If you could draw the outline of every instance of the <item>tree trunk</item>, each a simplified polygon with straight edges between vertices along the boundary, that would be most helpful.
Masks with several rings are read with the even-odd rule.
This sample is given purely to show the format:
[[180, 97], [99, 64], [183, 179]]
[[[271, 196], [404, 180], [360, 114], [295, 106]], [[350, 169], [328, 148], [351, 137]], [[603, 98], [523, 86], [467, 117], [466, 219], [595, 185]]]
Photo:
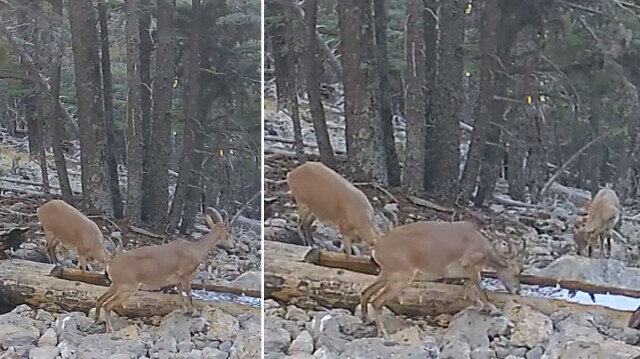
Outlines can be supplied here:
[[98, 11], [100, 32], [101, 54], [102, 87], [107, 138], [107, 161], [109, 177], [109, 186], [112, 197], [114, 213], [115, 218], [123, 218], [123, 207], [122, 196], [120, 190], [116, 153], [116, 132], [113, 114], [113, 90], [110, 60], [110, 54], [108, 28], [108, 17], [105, 0], [98, 0]]
[[[69, 280], [56, 278], [51, 275], [54, 265], [16, 259], [0, 261], [0, 292], [4, 293], [0, 298], [0, 306], [16, 306], [24, 303], [37, 308], [58, 308], [64, 311], [81, 311], [86, 313], [95, 306], [97, 298], [106, 292], [106, 287]], [[128, 299], [125, 306], [115, 310], [118, 314], [130, 317], [142, 317], [163, 316], [181, 307], [179, 295], [145, 291], [139, 290]], [[203, 308], [207, 305], [223, 310], [233, 315], [237, 315], [244, 312], [259, 313], [259, 308], [227, 302], [216, 303], [200, 301], [193, 299], [196, 308]]]
[[140, 77], [141, 81], [140, 96], [142, 136], [143, 168], [141, 208], [141, 216], [143, 219], [147, 217], [146, 210], [149, 206], [148, 202], [152, 201], [148, 194], [152, 180], [150, 177], [150, 167], [154, 164], [151, 161], [150, 145], [151, 135], [151, 88], [152, 84], [151, 73], [151, 54], [153, 50], [153, 45], [151, 40], [150, 27], [152, 7], [150, 0], [139, 0], [139, 34], [140, 44], [139, 48], [140, 54]]
[[80, 0], [74, 2], [73, 6], [69, 6], [69, 14], [73, 44], [74, 62], [78, 108], [78, 119], [80, 134], [83, 199], [88, 212], [99, 212], [110, 216], [114, 214], [112, 196], [108, 186], [109, 180], [107, 161], [107, 147], [104, 116], [100, 85], [100, 65], [98, 57], [98, 42], [96, 30], [96, 16], [91, 0]]
[[292, 9], [288, 8], [284, 14], [285, 30], [285, 39], [288, 62], [286, 82], [285, 87], [287, 91], [286, 96], [286, 104], [285, 108], [288, 108], [292, 119], [294, 135], [294, 150], [297, 154], [299, 164], [306, 163], [306, 158], [303, 141], [297, 89], [297, 79], [295, 47], [295, 28], [293, 22], [293, 16]]
[[182, 216], [185, 204], [185, 200], [188, 184], [191, 183], [191, 176], [193, 176], [194, 163], [192, 162], [195, 145], [195, 135], [196, 103], [200, 89], [198, 81], [199, 75], [200, 56], [199, 47], [200, 43], [199, 36], [199, 20], [200, 16], [201, 0], [194, 0], [192, 3], [191, 16], [191, 27], [189, 35], [187, 54], [184, 67], [185, 68], [186, 86], [184, 93], [184, 116], [185, 120], [184, 129], [183, 146], [178, 179], [171, 208], [169, 215], [170, 228], [176, 228]]
[[385, 6], [385, 0], [374, 0], [374, 24], [376, 51], [376, 55], [379, 84], [381, 127], [387, 170], [387, 176], [389, 185], [396, 187], [401, 185], [400, 169], [400, 165], [395, 145], [395, 139], [393, 123], [392, 102], [392, 91], [389, 79], [389, 65], [387, 45], [387, 16]]
[[127, 196], [125, 212], [126, 218], [133, 223], [139, 222], [141, 217], [142, 176], [143, 168], [143, 148], [142, 144], [144, 131], [142, 124], [141, 99], [140, 58], [140, 45], [137, 0], [125, 0], [127, 47], [127, 86], [128, 90], [127, 103], [127, 170], [128, 174], [127, 187]]
[[445, 199], [453, 202], [456, 198], [458, 190], [460, 155], [459, 122], [461, 118], [460, 105], [462, 101], [463, 52], [465, 19], [464, 12], [467, 2], [460, 0], [452, 0], [441, 3], [439, 19], [440, 33], [438, 51], [438, 60], [436, 80], [438, 90], [434, 93], [433, 104], [434, 117], [433, 142], [433, 158], [427, 159], [431, 165], [427, 169], [427, 185], [425, 189], [439, 194]]
[[[278, 109], [286, 108], [286, 99], [289, 92], [287, 88], [288, 84], [288, 74], [290, 63], [287, 52], [286, 33], [286, 25], [281, 22], [277, 22], [266, 29], [270, 36], [272, 48], [272, 54], [274, 61], [275, 75]], [[275, 2], [269, 2], [266, 9], [270, 15], [277, 16], [285, 16], [285, 7]]]
[[499, 69], [497, 62], [497, 35], [499, 12], [497, 0], [483, 0], [481, 4], [481, 15], [482, 23], [480, 33], [481, 66], [479, 96], [474, 117], [474, 127], [467, 159], [461, 181], [461, 188], [462, 198], [465, 202], [472, 196], [475, 189], [480, 168], [483, 164], [487, 138], [488, 127], [491, 126], [490, 122], [494, 120], [491, 116], [493, 108], [497, 105], [494, 100], [496, 75]]
[[306, 58], [306, 75], [307, 79], [306, 83], [310, 109], [313, 122], [316, 139], [319, 150], [321, 162], [332, 168], [336, 168], [336, 162], [326, 123], [325, 113], [320, 94], [320, 72], [319, 49], [316, 28], [317, 22], [318, 0], [307, 0], [305, 4], [305, 14], [306, 36], [307, 47]]
[[166, 223], [169, 199], [168, 187], [169, 183], [169, 174], [171, 151], [170, 141], [172, 124], [171, 118], [172, 98], [172, 86], [174, 79], [174, 42], [173, 15], [175, 7], [175, 0], [158, 0], [157, 7], [157, 26], [156, 73], [153, 83], [153, 113], [149, 146], [148, 176], [149, 182], [145, 187], [149, 187], [143, 200], [143, 214], [146, 214], [145, 220], [158, 226]]
[[[60, 93], [61, 67], [61, 59], [63, 52], [63, 45], [61, 41], [56, 48], [59, 50], [58, 54], [53, 58], [51, 72], [51, 85], [52, 107], [51, 111], [52, 115], [49, 122], [53, 151], [57, 174], [63, 200], [71, 205], [74, 204], [72, 191], [69, 180], [66, 163], [64, 156], [64, 152], [62, 148], [62, 144], [64, 129], [62, 117], [58, 106]], [[62, 0], [54, 0], [52, 3], [52, 9], [55, 15], [62, 17], [63, 13], [63, 5]]]
[[430, 180], [427, 171], [431, 166], [433, 153], [435, 146], [435, 139], [434, 130], [435, 126], [434, 107], [434, 96], [437, 86], [436, 78], [437, 70], [437, 51], [438, 33], [437, 26], [438, 20], [437, 18], [438, 0], [424, 0], [425, 6], [424, 11], [424, 34], [423, 32], [425, 47], [425, 69], [426, 73], [425, 80], [425, 125], [422, 137], [424, 141], [423, 151], [424, 150], [421, 175], [423, 181], [420, 189], [424, 190]]
[[409, 0], [407, 4], [405, 57], [406, 67], [404, 75], [405, 81], [405, 117], [407, 125], [406, 134], [406, 146], [403, 183], [410, 193], [418, 193], [422, 191], [424, 181], [426, 113], [426, 72], [425, 23], [425, 16], [431, 16], [424, 11], [424, 0]]
[[382, 130], [378, 97], [378, 82], [373, 39], [374, 33], [371, 6], [371, 2], [366, 0], [346, 0], [338, 2], [343, 74], [343, 81], [345, 93], [346, 140], [348, 156], [347, 170], [355, 181], [375, 181], [387, 184], [387, 173], [384, 152]]

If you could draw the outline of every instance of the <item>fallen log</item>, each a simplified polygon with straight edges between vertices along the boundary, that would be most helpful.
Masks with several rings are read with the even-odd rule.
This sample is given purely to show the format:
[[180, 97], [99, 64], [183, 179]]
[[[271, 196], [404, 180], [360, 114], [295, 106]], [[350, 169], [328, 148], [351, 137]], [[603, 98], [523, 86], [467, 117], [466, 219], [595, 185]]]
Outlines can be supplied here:
[[[53, 268], [50, 273], [50, 276], [57, 278], [91, 284], [101, 286], [109, 286], [110, 282], [104, 273], [88, 272], [82, 272], [81, 270], [70, 268], [66, 268], [58, 265]], [[259, 298], [261, 297], [261, 290], [233, 287], [221, 285], [203, 283], [199, 282], [195, 282], [190, 285], [193, 290], [198, 290], [215, 291], [215, 292], [249, 296]]]
[[[304, 262], [326, 267], [342, 269], [365, 274], [377, 275], [380, 272], [378, 267], [369, 256], [350, 256], [348, 260], [344, 253], [330, 252], [321, 250], [317, 248], [307, 249], [303, 257]], [[555, 278], [530, 275], [520, 275], [519, 277], [521, 284], [534, 285], [545, 287], [554, 287], [558, 286], [565, 289], [585, 292], [593, 294], [603, 294], [620, 295], [635, 298], [640, 298], [640, 290], [628, 288], [613, 287], [594, 284], [572, 279]], [[468, 278], [460, 277], [443, 277], [434, 282], [453, 284], [460, 284]], [[497, 274], [493, 271], [482, 271], [481, 275], [486, 278], [498, 278]], [[276, 247], [282, 244], [276, 243]], [[419, 276], [415, 279], [419, 281]]]
[[[265, 241], [264, 261], [264, 283], [265, 297], [291, 303], [304, 308], [317, 309], [321, 307], [342, 308], [354, 310], [359, 303], [361, 291], [374, 280], [373, 276], [341, 269], [322, 267], [304, 262], [308, 250], [303, 247]], [[465, 296], [464, 286], [420, 281], [415, 281], [395, 300], [387, 306], [397, 314], [403, 314], [412, 316], [450, 314], [455, 314], [472, 304]], [[573, 303], [564, 300], [512, 295], [495, 292], [487, 292], [491, 301], [500, 306], [510, 300], [520, 304], [525, 304], [547, 315], [560, 310], [567, 310], [573, 312], [588, 312], [594, 314], [599, 313], [610, 317], [614, 326], [621, 327], [626, 326], [631, 312], [611, 309], [602, 306]]]
[[[13, 306], [24, 304], [51, 311], [80, 311], [86, 313], [95, 306], [96, 299], [106, 291], [105, 287], [57, 278], [50, 275], [54, 266], [49, 264], [14, 259], [10, 260], [0, 260], [0, 306]], [[178, 295], [144, 291], [138, 291], [128, 299], [124, 307], [115, 310], [118, 314], [133, 317], [140, 317], [163, 316], [175, 310], [180, 308], [180, 300]], [[219, 308], [233, 315], [237, 315], [244, 312], [259, 313], [261, 309], [231, 302], [209, 302], [194, 300], [194, 305], [199, 309], [208, 306]]]

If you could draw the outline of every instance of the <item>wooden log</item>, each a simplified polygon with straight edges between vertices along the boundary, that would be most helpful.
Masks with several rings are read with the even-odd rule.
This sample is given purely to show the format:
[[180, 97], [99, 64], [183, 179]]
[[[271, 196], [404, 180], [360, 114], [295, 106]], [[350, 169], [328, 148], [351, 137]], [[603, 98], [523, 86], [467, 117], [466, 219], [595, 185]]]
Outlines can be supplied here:
[[[341, 269], [321, 267], [304, 261], [308, 250], [296, 246], [266, 241], [264, 259], [264, 281], [265, 297], [294, 304], [303, 308], [316, 309], [321, 307], [340, 308], [354, 310], [359, 303], [361, 291], [374, 280], [373, 276]], [[464, 286], [438, 283], [430, 283], [417, 281], [408, 286], [397, 299], [389, 303], [388, 307], [397, 314], [403, 314], [412, 316], [454, 314], [473, 304], [465, 296]], [[612, 325], [618, 327], [626, 326], [631, 312], [611, 309], [602, 306], [573, 303], [564, 300], [521, 296], [495, 292], [488, 292], [489, 299], [500, 307], [508, 301], [529, 305], [534, 309], [548, 315], [560, 310], [575, 312], [586, 312], [605, 315], [611, 318]]]
[[[53, 268], [50, 273], [50, 276], [57, 278], [91, 284], [101, 286], [109, 286], [110, 282], [104, 273], [88, 272], [82, 272], [81, 270], [70, 268], [66, 268], [58, 265]], [[261, 290], [233, 287], [216, 284], [212, 284], [197, 282], [191, 283], [191, 288], [195, 290], [202, 290], [249, 296], [259, 298], [261, 297]]]
[[[23, 304], [52, 311], [60, 310], [88, 312], [96, 304], [96, 299], [106, 291], [105, 287], [79, 282], [60, 279], [49, 275], [55, 266], [49, 264], [13, 259], [11, 260], [0, 260], [0, 306], [13, 306]], [[133, 317], [140, 317], [163, 316], [175, 310], [180, 308], [180, 300], [178, 295], [166, 294], [156, 292], [138, 291], [126, 301], [125, 307], [116, 310], [117, 314]], [[237, 315], [246, 312], [259, 313], [261, 309], [253, 307], [230, 302], [209, 302], [194, 300], [194, 304], [199, 310], [208, 305], [221, 309], [233, 315]]]
[[[317, 248], [307, 249], [307, 251], [303, 256], [305, 262], [325, 267], [343, 269], [360, 273], [376, 275], [379, 273], [379, 268], [370, 257], [364, 256], [351, 256], [348, 260], [343, 253], [323, 251]], [[559, 278], [555, 278], [530, 275], [520, 275], [519, 279], [522, 284], [543, 286], [546, 287], [554, 287], [558, 286], [565, 289], [585, 292], [595, 294], [605, 294], [620, 295], [635, 298], [640, 298], [640, 291], [635, 289], [606, 286], [584, 282], [579, 280]], [[453, 284], [462, 284], [466, 278], [462, 277], [443, 277], [434, 282]], [[493, 271], [482, 271], [481, 275], [486, 278], [498, 278], [497, 274]], [[419, 275], [416, 280], [420, 280]]]

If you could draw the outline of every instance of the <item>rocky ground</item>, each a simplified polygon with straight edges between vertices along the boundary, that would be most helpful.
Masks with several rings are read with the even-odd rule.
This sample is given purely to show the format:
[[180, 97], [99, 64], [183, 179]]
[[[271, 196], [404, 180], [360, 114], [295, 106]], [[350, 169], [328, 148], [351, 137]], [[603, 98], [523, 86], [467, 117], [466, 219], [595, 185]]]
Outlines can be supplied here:
[[[203, 310], [200, 316], [192, 317], [176, 311], [164, 317], [132, 319], [121, 317], [114, 322], [117, 338], [105, 333], [104, 322], [97, 323], [85, 313], [60, 311], [50, 312], [39, 309], [35, 310], [23, 305], [0, 316], [0, 359], [17, 358], [43, 359], [52, 358], [114, 358], [260, 358], [261, 334], [260, 314], [251, 311], [235, 316], [218, 309]], [[0, 234], [4, 228], [23, 227], [28, 228], [24, 242], [17, 248], [0, 253], [0, 257], [18, 258], [43, 262], [49, 261], [44, 248], [44, 235], [35, 215], [37, 207], [47, 201], [39, 194], [41, 179], [39, 165], [29, 160], [26, 139], [9, 136], [0, 130]], [[237, 243], [233, 249], [215, 249], [200, 267], [195, 281], [253, 289], [261, 289], [261, 254], [262, 248], [260, 234], [246, 228], [237, 227], [232, 231]], [[164, 234], [160, 239], [134, 232], [124, 221], [110, 221], [104, 218], [92, 218], [106, 235], [117, 243], [121, 240], [126, 249], [149, 245], [158, 245], [177, 237], [195, 241], [204, 234], [198, 231], [186, 236]], [[74, 190], [80, 191], [80, 175], [77, 147], [67, 154], [71, 185]], [[201, 291], [193, 291], [194, 297], [205, 300], [233, 300], [247, 304], [259, 305], [259, 299], [242, 298]], [[64, 266], [77, 268], [77, 255], [71, 250], [60, 258]], [[48, 165], [50, 181], [55, 192], [58, 185], [52, 159]], [[200, 215], [196, 224], [206, 227]], [[107, 249], [113, 253], [113, 248], [107, 240]]]
[[115, 337], [105, 333], [104, 322], [95, 323], [92, 310], [89, 317], [82, 312], [52, 313], [42, 310], [35, 310], [23, 304], [10, 312], [0, 316], [0, 359], [16, 359], [20, 358], [39, 359], [71, 358], [84, 359], [189, 358], [212, 358], [216, 359], [239, 358], [260, 358], [261, 345], [260, 334], [260, 313], [245, 313], [236, 317], [221, 310], [208, 308], [202, 311], [200, 316], [194, 317], [175, 311], [162, 318], [158, 316], [150, 319], [157, 325], [146, 325], [142, 321], [123, 318], [114, 318], [114, 326], [117, 331]]
[[[640, 331], [628, 328], [615, 327], [608, 318], [596, 315], [558, 311], [548, 316], [527, 306], [509, 303], [502, 310], [502, 315], [493, 317], [467, 309], [452, 317], [445, 315], [433, 318], [398, 316], [387, 310], [383, 318], [392, 337], [392, 342], [378, 338], [374, 323], [362, 322], [358, 314], [342, 309], [327, 308], [320, 310], [310, 310], [268, 300], [265, 304], [265, 358], [425, 358], [456, 359], [507, 358], [511, 359], [632, 358], [640, 354]], [[443, 211], [415, 203], [399, 190], [390, 189], [386, 192], [374, 186], [360, 186], [378, 212], [377, 225], [384, 229], [388, 223], [381, 214], [383, 208], [393, 205], [400, 223], [422, 220], [470, 220], [479, 225], [489, 240], [507, 239], [519, 245], [524, 273], [579, 279], [590, 282], [640, 290], [637, 271], [640, 264], [640, 223], [630, 218], [638, 213], [637, 206], [626, 202], [623, 212], [624, 218], [618, 230], [621, 235], [613, 240], [612, 259], [588, 259], [578, 255], [572, 232], [573, 222], [586, 203], [556, 192], [536, 208], [493, 203], [488, 209], [458, 208], [451, 211]], [[265, 141], [266, 154], [265, 161], [265, 239], [302, 244], [295, 230], [297, 218], [294, 202], [287, 193], [285, 174], [296, 165], [290, 143]], [[266, 91], [265, 135], [286, 139], [293, 139], [291, 120], [285, 113], [276, 111], [272, 92]], [[338, 105], [327, 110], [331, 139], [337, 152], [344, 151], [344, 121]], [[320, 247], [338, 252], [340, 245], [339, 234], [332, 228], [316, 223], [313, 236]], [[303, 136], [309, 153], [316, 153], [313, 129], [304, 101], [301, 110], [303, 117]], [[401, 156], [404, 136], [402, 119], [396, 119], [396, 139]], [[529, 288], [530, 295], [557, 297], [553, 293]], [[498, 193], [505, 192], [505, 183], [498, 183]], [[572, 300], [565, 292], [563, 299]], [[577, 189], [570, 190], [577, 193], [585, 193]]]

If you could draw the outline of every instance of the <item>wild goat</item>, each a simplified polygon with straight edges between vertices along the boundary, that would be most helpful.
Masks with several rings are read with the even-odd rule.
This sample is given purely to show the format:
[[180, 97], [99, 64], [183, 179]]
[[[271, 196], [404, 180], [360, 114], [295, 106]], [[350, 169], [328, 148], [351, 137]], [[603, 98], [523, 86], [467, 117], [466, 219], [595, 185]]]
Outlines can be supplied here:
[[196, 243], [183, 240], [177, 240], [163, 245], [143, 247], [120, 253], [108, 263], [107, 271], [112, 283], [109, 289], [97, 301], [95, 316], [95, 321], [99, 320], [100, 312], [103, 305], [106, 313], [106, 323], [107, 331], [114, 332], [110, 317], [111, 310], [121, 305], [138, 289], [143, 286], [147, 289], [157, 289], [168, 285], [179, 284], [181, 304], [184, 311], [188, 309], [195, 313], [191, 295], [191, 283], [200, 264], [214, 248], [218, 244], [233, 246], [233, 241], [228, 232], [228, 224], [216, 210], [210, 207], [206, 209], [205, 219], [211, 230]]
[[306, 244], [313, 247], [314, 242], [311, 232], [311, 226], [316, 219], [328, 225], [337, 227], [342, 237], [344, 251], [347, 257], [351, 254], [353, 239], [359, 239], [371, 245], [376, 242], [377, 232], [374, 225], [374, 209], [363, 192], [333, 170], [319, 162], [308, 162], [290, 171], [287, 176], [287, 183], [298, 207], [299, 219], [299, 226]]
[[[607, 252], [610, 257], [611, 253], [611, 238], [613, 230], [620, 217], [620, 207], [619, 200], [615, 192], [609, 188], [604, 188], [599, 191], [593, 199], [589, 207], [589, 212], [587, 216], [582, 216], [577, 219], [574, 225], [575, 229], [574, 235], [580, 251], [586, 246], [588, 250], [587, 256], [591, 257], [593, 253], [592, 246], [597, 242], [600, 247], [600, 256], [605, 257]], [[608, 245], [608, 252], [605, 246], [605, 241]]]
[[[462, 272], [467, 278], [467, 290], [479, 311], [487, 308], [493, 313], [498, 309], [489, 302], [481, 287], [481, 270], [485, 266], [495, 269], [500, 280], [511, 293], [517, 293], [520, 287], [519, 280], [520, 267], [516, 260], [517, 254], [514, 246], [502, 241], [499, 248], [504, 252], [500, 255], [482, 234], [469, 222], [429, 222], [411, 223], [398, 227], [375, 243], [372, 252], [372, 258], [380, 266], [380, 272], [376, 280], [361, 292], [361, 309], [364, 320], [368, 315], [368, 302], [372, 304], [374, 319], [379, 333], [388, 338], [388, 334], [380, 317], [379, 310], [387, 301], [396, 297], [416, 276], [419, 271], [432, 279], [444, 275]], [[372, 296], [378, 293], [372, 300]]]
[[37, 216], [41, 224], [45, 234], [46, 240], [46, 248], [50, 257], [51, 263], [57, 263], [56, 253], [56, 249], [58, 245], [75, 248], [77, 251], [79, 259], [78, 264], [83, 273], [88, 261], [94, 260], [105, 264], [109, 258], [104, 246], [102, 233], [96, 223], [87, 217], [75, 208], [61, 200], [51, 200], [37, 209]]

